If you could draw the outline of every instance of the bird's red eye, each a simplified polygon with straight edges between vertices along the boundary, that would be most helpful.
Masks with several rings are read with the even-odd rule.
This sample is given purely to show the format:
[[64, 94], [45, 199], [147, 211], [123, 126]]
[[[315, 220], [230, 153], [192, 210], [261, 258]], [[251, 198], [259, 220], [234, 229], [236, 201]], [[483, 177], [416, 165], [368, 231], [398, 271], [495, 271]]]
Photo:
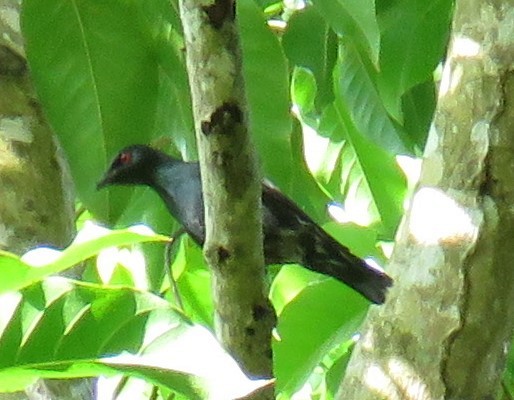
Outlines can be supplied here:
[[127, 152], [123, 152], [125, 153], [121, 153], [119, 157], [119, 162], [122, 164], [128, 164], [132, 161], [132, 157], [131, 153]]

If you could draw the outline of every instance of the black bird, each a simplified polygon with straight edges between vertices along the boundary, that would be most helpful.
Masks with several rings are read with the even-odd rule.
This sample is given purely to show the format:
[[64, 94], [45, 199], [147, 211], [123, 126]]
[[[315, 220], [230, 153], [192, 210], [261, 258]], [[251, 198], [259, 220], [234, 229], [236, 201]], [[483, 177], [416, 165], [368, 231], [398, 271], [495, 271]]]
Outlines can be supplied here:
[[[373, 303], [380, 304], [384, 302], [387, 290], [393, 283], [392, 279], [383, 272], [371, 267], [363, 260], [352, 254], [350, 250], [331, 237], [293, 202], [280, 192], [263, 183], [262, 199], [263, 211], [264, 253], [266, 264], [283, 264], [298, 263], [309, 269], [335, 278], [353, 288]], [[154, 189], [165, 203], [169, 211], [183, 226], [185, 230], [198, 245], [203, 245], [205, 238], [203, 199], [199, 166], [198, 162], [185, 162], [172, 158], [164, 153], [144, 145], [134, 145], [125, 148], [119, 152], [101, 181], [97, 185], [98, 189], [111, 185], [145, 185]]]

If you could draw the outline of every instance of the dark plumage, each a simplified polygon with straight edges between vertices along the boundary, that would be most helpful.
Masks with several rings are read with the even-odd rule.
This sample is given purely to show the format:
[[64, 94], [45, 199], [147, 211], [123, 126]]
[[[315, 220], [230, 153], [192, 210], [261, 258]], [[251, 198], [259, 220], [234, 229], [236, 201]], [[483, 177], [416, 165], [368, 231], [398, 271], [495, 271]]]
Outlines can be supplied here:
[[[266, 264], [281, 264], [298, 263], [311, 270], [334, 277], [356, 290], [372, 302], [379, 304], [384, 302], [387, 290], [392, 284], [392, 279], [384, 273], [369, 266], [329, 235], [308, 216], [294, 203], [280, 192], [264, 184], [262, 194], [263, 214], [264, 250]], [[143, 145], [134, 145], [121, 150], [97, 187], [100, 188], [111, 185], [145, 185], [154, 189], [162, 198], [171, 214], [180, 222], [191, 237], [201, 246], [205, 240], [205, 230], [203, 204], [199, 164], [195, 162], [185, 162], [172, 158], [164, 153]]]

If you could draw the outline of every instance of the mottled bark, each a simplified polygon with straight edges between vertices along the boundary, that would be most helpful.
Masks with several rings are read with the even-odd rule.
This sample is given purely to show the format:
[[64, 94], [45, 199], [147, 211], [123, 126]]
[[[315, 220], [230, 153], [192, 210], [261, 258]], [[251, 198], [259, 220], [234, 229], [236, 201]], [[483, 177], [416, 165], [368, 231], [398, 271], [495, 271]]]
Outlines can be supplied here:
[[[72, 239], [74, 232], [74, 201], [71, 182], [66, 172], [66, 167], [51, 130], [44, 118], [34, 92], [27, 67], [19, 25], [19, 13], [20, 1], [10, 0], [1, 0], [0, 5], [0, 183], [1, 192], [0, 211], [0, 248], [20, 254], [37, 245], [45, 244], [60, 247], [66, 246]], [[90, 380], [77, 381], [48, 381], [38, 381], [23, 393], [0, 394], [0, 399], [92, 399]]]
[[369, 313], [362, 337], [353, 354], [340, 393], [340, 399], [492, 399], [496, 397], [512, 336], [514, 317], [514, 261], [512, 257], [514, 229], [514, 10], [510, 1], [457, 0], [447, 61], [445, 65], [435, 117], [425, 151], [420, 182], [410, 208], [398, 234], [389, 270], [397, 282], [384, 306], [375, 308]]
[[47, 244], [60, 247], [69, 244], [74, 232], [74, 206], [71, 191], [71, 181], [66, 173], [66, 168], [51, 130], [43, 115], [32, 86], [27, 68], [19, 26], [19, 1], [4, 1], [0, 5], [0, 81], [0, 186], [2, 190], [2, 200], [0, 204], [0, 247], [19, 254], [38, 244]]
[[267, 298], [267, 289], [264, 277], [261, 218], [261, 182], [257, 159], [248, 130], [247, 108], [242, 73], [239, 39], [236, 24], [236, 12], [234, 0], [203, 1], [197, 0], [181, 0], [180, 7], [186, 42], [187, 64], [192, 96], [205, 202], [206, 230], [205, 256], [213, 272], [214, 297], [216, 310], [215, 321], [216, 333], [222, 344], [240, 363], [243, 369], [252, 376], [270, 377], [272, 368], [271, 343], [271, 331], [276, 318]]

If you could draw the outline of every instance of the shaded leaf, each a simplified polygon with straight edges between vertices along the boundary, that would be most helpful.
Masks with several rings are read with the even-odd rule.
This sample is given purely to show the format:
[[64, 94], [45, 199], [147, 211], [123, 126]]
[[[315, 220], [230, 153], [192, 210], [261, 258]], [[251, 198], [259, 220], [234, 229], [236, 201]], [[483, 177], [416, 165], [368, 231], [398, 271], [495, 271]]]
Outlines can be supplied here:
[[294, 13], [288, 22], [286, 31], [282, 39], [282, 43], [285, 52], [291, 62], [297, 65], [308, 69], [312, 72], [316, 79], [317, 92], [315, 97], [317, 108], [320, 109], [333, 99], [333, 88], [332, 73], [337, 57], [337, 40], [336, 36], [330, 27], [314, 7], [308, 7], [305, 9]]
[[246, 91], [250, 112], [250, 130], [257, 146], [266, 176], [273, 180], [283, 190], [287, 191], [290, 183], [291, 170], [295, 167], [292, 162], [290, 141], [291, 127], [288, 74], [286, 59], [276, 36], [268, 29], [262, 12], [253, 1], [237, 1], [241, 43], [243, 54], [243, 70], [245, 81]]
[[391, 114], [399, 121], [403, 121], [403, 116], [401, 110], [401, 97], [414, 86], [432, 78], [432, 74], [436, 66], [441, 61], [448, 38], [451, 21], [453, 2], [446, 0], [427, 1], [419, 0], [400, 0], [392, 2], [380, 0], [377, 4], [378, 13], [382, 36], [380, 58], [380, 72], [377, 76], [377, 85], [384, 105]]
[[352, 44], [346, 41], [340, 47], [339, 59], [335, 74], [336, 95], [338, 100], [345, 104], [353, 123], [359, 131], [371, 141], [392, 154], [409, 153], [410, 145], [405, 137], [402, 137], [391, 121], [388, 114], [374, 85], [370, 78], [363, 60]]
[[156, 59], [147, 41], [148, 36], [140, 29], [138, 11], [132, 2], [120, 2], [116, 0], [79, 2], [48, 1], [43, 3], [35, 0], [23, 2], [22, 22], [27, 54], [35, 86], [48, 118], [57, 134], [67, 156], [78, 194], [86, 207], [103, 218], [118, 215], [129, 199], [121, 198], [114, 203], [107, 202], [108, 192], [96, 195], [95, 184], [112, 154], [125, 144], [132, 142], [147, 142], [152, 135], [155, 115], [158, 77]]
[[345, 37], [357, 46], [361, 52], [369, 58], [374, 65], [378, 65], [378, 61], [380, 48], [380, 34], [378, 24], [375, 13], [375, 0], [313, 0], [312, 2], [326, 21], [328, 21], [334, 30], [341, 36]]
[[415, 86], [408, 90], [402, 97], [402, 108], [404, 112], [404, 126], [410, 137], [416, 145], [418, 154], [421, 154], [424, 148], [435, 109], [436, 101], [436, 88], [433, 80], [430, 80]]

